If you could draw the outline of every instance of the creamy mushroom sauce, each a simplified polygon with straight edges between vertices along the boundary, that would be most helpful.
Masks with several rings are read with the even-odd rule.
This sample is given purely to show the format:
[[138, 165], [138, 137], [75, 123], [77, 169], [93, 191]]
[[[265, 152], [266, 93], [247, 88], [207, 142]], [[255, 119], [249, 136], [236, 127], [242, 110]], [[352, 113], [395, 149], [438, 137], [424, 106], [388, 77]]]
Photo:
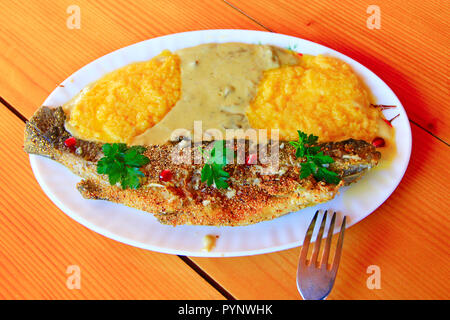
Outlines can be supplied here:
[[297, 55], [287, 50], [267, 45], [256, 45], [240, 43], [211, 43], [179, 50], [175, 52], [181, 58], [181, 77], [182, 83], [181, 98], [160, 122], [142, 134], [134, 138], [132, 144], [143, 145], [162, 144], [173, 138], [172, 133], [177, 129], [186, 129], [192, 134], [194, 126], [194, 121], [202, 121], [202, 130], [216, 129], [225, 134], [225, 129], [245, 129], [250, 128], [245, 112], [256, 92], [258, 83], [266, 70], [286, 65], [293, 65], [298, 63]]

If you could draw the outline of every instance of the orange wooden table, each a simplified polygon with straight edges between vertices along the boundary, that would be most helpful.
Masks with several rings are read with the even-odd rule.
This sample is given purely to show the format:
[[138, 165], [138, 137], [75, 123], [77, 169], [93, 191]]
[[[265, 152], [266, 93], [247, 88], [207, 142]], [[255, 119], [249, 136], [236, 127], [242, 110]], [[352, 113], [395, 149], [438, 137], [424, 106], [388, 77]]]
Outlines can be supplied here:
[[[72, 73], [89, 62], [116, 49], [153, 37], [190, 30], [227, 28], [264, 30], [296, 36], [326, 45], [357, 60], [378, 74], [398, 95], [410, 117], [413, 136], [413, 150], [409, 167], [402, 182], [390, 198], [370, 216], [347, 230], [342, 261], [331, 299], [450, 299], [449, 220], [450, 140], [448, 94], [449, 1], [425, 1], [377, 0], [381, 21], [379, 30], [366, 27], [373, 1], [359, 0], [333, 1], [214, 0], [208, 1], [112, 1], [63, 0], [45, 1], [0, 1], [0, 103], [0, 165], [0, 298], [11, 299], [299, 299], [295, 279], [299, 248], [259, 256], [232, 258], [198, 258], [180, 257], [147, 251], [122, 244], [94, 233], [69, 218], [48, 199], [38, 185], [31, 171], [28, 157], [22, 150], [24, 123], [58, 84]], [[80, 290], [67, 287], [68, 268], [71, 264], [79, 266], [82, 280]], [[80, 29], [67, 28], [68, 7], [74, 4], [81, 9]], [[369, 288], [366, 283], [371, 274], [366, 270], [373, 265], [378, 266], [381, 273], [381, 288]]]

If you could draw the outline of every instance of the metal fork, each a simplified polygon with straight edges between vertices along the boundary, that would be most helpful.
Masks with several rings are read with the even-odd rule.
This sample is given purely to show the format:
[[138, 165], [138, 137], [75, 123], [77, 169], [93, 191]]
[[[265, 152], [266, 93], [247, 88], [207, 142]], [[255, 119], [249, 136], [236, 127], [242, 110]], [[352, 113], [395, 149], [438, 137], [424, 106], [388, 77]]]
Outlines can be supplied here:
[[307, 259], [308, 251], [315, 225], [318, 216], [319, 210], [317, 210], [310, 224], [304, 239], [303, 246], [301, 251], [297, 273], [297, 287], [304, 300], [322, 300], [327, 298], [334, 284], [341, 256], [346, 220], [345, 215], [342, 223], [335, 253], [333, 261], [329, 264], [328, 263], [336, 216], [336, 212], [333, 214], [327, 236], [322, 260], [320, 263], [319, 251], [327, 217], [327, 211], [324, 213], [311, 258], [308, 262]]

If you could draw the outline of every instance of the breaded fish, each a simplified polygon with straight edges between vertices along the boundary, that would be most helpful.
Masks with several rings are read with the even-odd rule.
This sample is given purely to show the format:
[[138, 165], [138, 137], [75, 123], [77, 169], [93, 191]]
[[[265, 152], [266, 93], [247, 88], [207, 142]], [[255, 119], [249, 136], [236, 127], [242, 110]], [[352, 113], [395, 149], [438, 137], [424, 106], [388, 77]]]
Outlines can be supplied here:
[[[371, 168], [377, 165], [380, 155], [371, 144], [364, 141], [350, 139], [345, 141], [320, 144], [321, 150], [336, 161], [327, 168], [337, 173], [342, 179], [340, 183], [336, 185], [314, 180], [313, 176], [303, 179], [299, 177], [301, 159], [296, 159], [294, 147], [284, 141], [279, 143], [279, 164], [275, 171], [267, 164], [257, 163], [253, 165], [239, 164], [227, 164], [224, 169], [229, 173], [229, 189], [218, 189], [201, 182], [201, 174], [202, 164], [175, 164], [171, 157], [174, 148], [185, 141], [168, 143], [157, 146], [146, 146], [144, 154], [151, 161], [141, 169], [145, 175], [138, 189], [123, 189], [119, 186], [109, 184], [108, 177], [97, 173], [97, 163], [103, 156], [101, 143], [86, 141], [77, 139], [76, 149], [68, 147], [63, 142], [72, 135], [64, 127], [66, 118], [62, 108], [41, 107], [26, 124], [24, 149], [27, 153], [46, 156], [62, 164], [84, 179], [77, 184], [78, 191], [87, 199], [103, 199], [152, 213], [162, 223], [176, 225], [186, 224], [197, 225], [233, 226], [247, 225], [276, 218], [287, 213], [328, 201], [334, 198], [340, 187], [355, 181]], [[159, 176], [163, 170], [170, 170], [174, 178], [167, 182], [160, 181]], [[193, 153], [195, 149], [188, 146], [188, 150], [187, 154]]]

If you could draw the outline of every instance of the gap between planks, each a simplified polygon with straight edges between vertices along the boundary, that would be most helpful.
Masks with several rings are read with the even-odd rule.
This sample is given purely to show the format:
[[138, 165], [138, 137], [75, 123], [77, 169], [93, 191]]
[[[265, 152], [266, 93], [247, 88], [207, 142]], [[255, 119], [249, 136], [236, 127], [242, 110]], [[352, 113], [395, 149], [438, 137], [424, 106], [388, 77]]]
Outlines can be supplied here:
[[246, 17], [247, 18], [251, 20], [255, 23], [262, 27], [263, 28], [270, 32], [274, 32], [274, 31], [264, 25], [255, 19], [251, 16], [247, 14], [239, 8], [225, 0], [221, 0], [227, 5], [230, 6], [230, 7]]
[[[177, 255], [182, 261], [202, 278], [223, 296], [228, 300], [236, 300], [236, 298], [217, 282], [210, 276], [199, 266], [192, 260], [189, 257]], [[9, 103], [2, 97], [0, 95], [0, 103], [3, 105], [23, 122], [26, 124], [27, 118], [21, 114], [18, 110]]]
[[[2, 97], [0, 95], [0, 104], [2, 104], [8, 109], [15, 115], [23, 122], [25, 123], [28, 119], [24, 116], [14, 107]], [[409, 122], [424, 131], [428, 134], [435, 138], [450, 148], [450, 144], [448, 142], [436, 135], [431, 132], [414, 121], [410, 119], [409, 118]]]
[[[248, 14], [243, 11], [243, 10], [236, 6], [226, 0], [222, 0], [223, 2], [241, 14], [254, 22], [259, 25], [263, 28], [270, 32], [275, 32], [275, 31], [267, 27]], [[429, 134], [443, 143], [448, 146], [450, 146], [450, 144], [441, 138], [422, 126], [416, 122], [410, 119], [409, 118], [410, 123], [414, 124], [415, 125]]]
[[[187, 256], [183, 256], [177, 255], [181, 260], [202, 278], [210, 285], [228, 300], [235, 300], [237, 299], [220, 284], [216, 281], [191, 259]], [[2, 97], [0, 95], [0, 104], [2, 104], [23, 122], [25, 123], [28, 119], [23, 115], [13, 106]], [[416, 126], [425, 132], [438, 140], [446, 145], [446, 146], [450, 146], [446, 141], [435, 135], [415, 122], [411, 120], [409, 120], [411, 124]]]

